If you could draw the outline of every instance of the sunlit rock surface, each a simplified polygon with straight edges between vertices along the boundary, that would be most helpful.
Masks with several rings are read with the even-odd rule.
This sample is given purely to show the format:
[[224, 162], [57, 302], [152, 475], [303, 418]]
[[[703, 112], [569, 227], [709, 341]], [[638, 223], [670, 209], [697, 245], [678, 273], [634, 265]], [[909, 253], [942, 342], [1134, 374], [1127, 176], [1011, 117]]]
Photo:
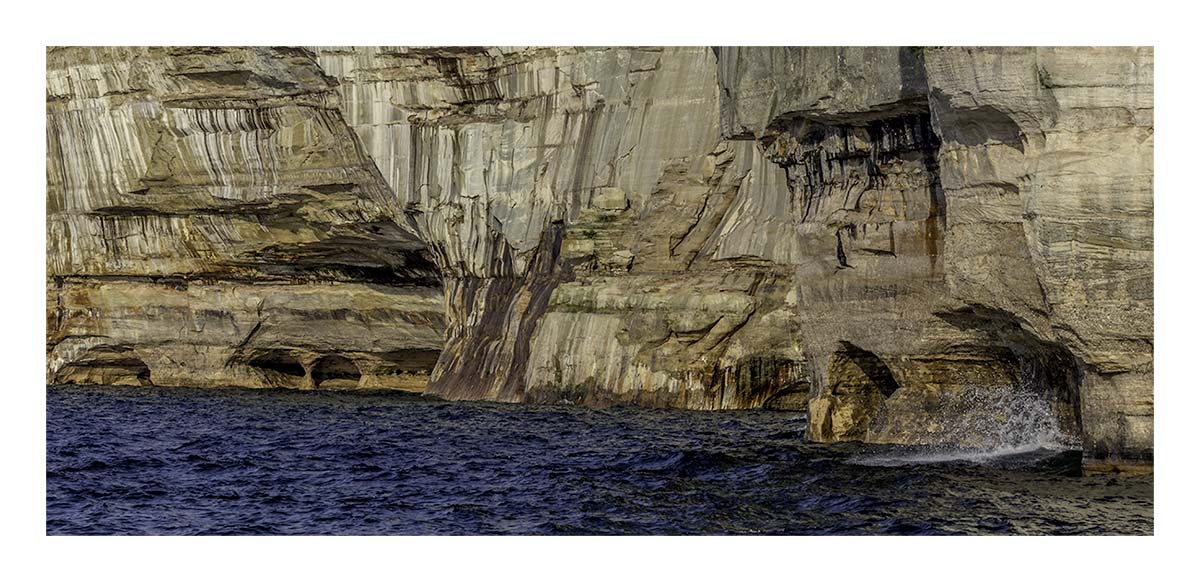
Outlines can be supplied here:
[[47, 157], [48, 381], [200, 386], [319, 386], [331, 362], [344, 371], [331, 384], [423, 390], [442, 344], [443, 312], [438, 272], [377, 170], [343, 120], [333, 83], [303, 49], [67, 48], [47, 51]]
[[1151, 48], [466, 48], [322, 47], [318, 48], [50, 48], [47, 73], [49, 381], [199, 385], [423, 388], [444, 398], [714, 409], [764, 406], [808, 410], [810, 439], [986, 445], [962, 426], [1024, 426], [997, 415], [1032, 397], [1065, 439], [1080, 442], [1096, 467], [1150, 461], [1152, 453], [1153, 60]]
[[810, 437], [821, 440], [853, 438], [887, 442], [939, 442], [947, 436], [945, 415], [970, 391], [982, 386], [1032, 388], [1047, 394], [1066, 433], [1079, 435], [1091, 455], [1148, 459], [1152, 449], [1153, 256], [1152, 217], [1153, 60], [1150, 48], [882, 49], [731, 48], [721, 51], [722, 127], [726, 135], [752, 135], [787, 173], [801, 255], [797, 275], [802, 344], [813, 368]]

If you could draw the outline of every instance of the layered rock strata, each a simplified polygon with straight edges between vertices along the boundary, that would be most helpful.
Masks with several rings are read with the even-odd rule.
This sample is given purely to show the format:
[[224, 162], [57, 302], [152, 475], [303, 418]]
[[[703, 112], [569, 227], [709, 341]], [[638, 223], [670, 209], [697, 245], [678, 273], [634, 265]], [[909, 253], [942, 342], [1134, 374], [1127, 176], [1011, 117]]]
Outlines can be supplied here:
[[[429, 389], [442, 397], [536, 402], [625, 403], [696, 408], [755, 407], [786, 393], [806, 393], [803, 361], [787, 307], [789, 268], [769, 261], [716, 261], [763, 232], [716, 234], [732, 204], [756, 206], [761, 192], [782, 184], [782, 174], [749, 142], [732, 143], [720, 136], [715, 54], [707, 48], [459, 49], [317, 48], [320, 66], [338, 79], [345, 113], [401, 204], [416, 213], [419, 237], [431, 243], [442, 270], [448, 302], [446, 348]], [[787, 228], [768, 217], [766, 228]]]
[[422, 390], [442, 345], [443, 311], [438, 270], [340, 113], [333, 83], [302, 49], [172, 48], [61, 48], [47, 53], [47, 269], [48, 381], [200, 386], [311, 387], [329, 384], [328, 369], [341, 370], [335, 384]]
[[1135, 48], [484, 48], [322, 47], [309, 49], [53, 49], [48, 53], [49, 371], [50, 380], [299, 387], [421, 387], [443, 398], [717, 409], [767, 406], [808, 410], [810, 439], [989, 445], [962, 425], [1005, 422], [976, 399], [1019, 392], [1044, 402], [1059, 431], [1080, 441], [1094, 466], [1148, 463], [1153, 440], [1152, 50]]
[[946, 422], [937, 418], [977, 386], [1015, 386], [1045, 393], [1065, 433], [1079, 435], [1090, 456], [1118, 463], [1149, 460], [1152, 449], [1152, 206], [1152, 54], [1148, 48], [733, 49], [722, 60], [723, 132], [756, 138], [789, 173], [789, 188], [799, 201], [798, 232], [810, 260], [802, 261], [798, 278], [803, 346], [814, 366], [809, 436], [818, 440], [861, 439], [884, 442], [938, 442]]

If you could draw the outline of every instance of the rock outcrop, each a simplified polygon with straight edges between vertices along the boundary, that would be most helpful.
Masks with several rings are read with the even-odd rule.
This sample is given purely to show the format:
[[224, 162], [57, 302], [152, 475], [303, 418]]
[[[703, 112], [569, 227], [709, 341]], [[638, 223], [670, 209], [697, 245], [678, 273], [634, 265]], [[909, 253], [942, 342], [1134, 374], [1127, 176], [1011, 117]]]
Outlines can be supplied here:
[[174, 385], [425, 388], [441, 398], [719, 409], [767, 406], [808, 410], [810, 439], [986, 445], [960, 422], [996, 423], [997, 408], [974, 403], [1024, 393], [1044, 403], [1061, 432], [1080, 440], [1093, 466], [1147, 464], [1152, 457], [1153, 51], [1139, 48], [321, 48], [50, 49], [48, 56], [48, 375], [51, 382], [129, 382]]
[[800, 259], [796, 263], [802, 345], [813, 368], [809, 436], [818, 440], [863, 439], [882, 442], [938, 442], [947, 439], [945, 414], [977, 386], [1011, 386], [1046, 393], [1065, 432], [1080, 435], [1093, 458], [1149, 459], [1152, 449], [1153, 255], [1152, 238], [1152, 53], [1146, 48], [889, 49], [730, 48], [721, 53], [722, 127], [725, 135], [754, 137], [787, 173]]
[[198, 386], [321, 386], [322, 363], [332, 356], [352, 362], [362, 386], [423, 389], [442, 346], [443, 307], [437, 268], [339, 111], [334, 84], [302, 49], [148, 48], [53, 48], [47, 54], [48, 305], [48, 381]]

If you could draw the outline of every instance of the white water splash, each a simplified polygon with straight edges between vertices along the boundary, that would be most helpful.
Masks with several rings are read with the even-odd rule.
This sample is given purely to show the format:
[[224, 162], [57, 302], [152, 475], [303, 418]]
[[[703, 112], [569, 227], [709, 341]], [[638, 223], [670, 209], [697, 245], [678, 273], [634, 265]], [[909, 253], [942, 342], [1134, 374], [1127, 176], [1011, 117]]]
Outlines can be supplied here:
[[922, 447], [899, 454], [868, 456], [852, 460], [856, 464], [871, 466], [895, 466], [921, 464], [963, 462], [984, 464], [997, 459], [1040, 452], [1056, 452], [1078, 448], [1078, 442], [1062, 432], [1052, 406], [1050, 398], [1025, 386], [968, 386], [952, 404], [944, 407], [937, 415], [942, 427], [938, 432], [939, 440], [953, 444]]

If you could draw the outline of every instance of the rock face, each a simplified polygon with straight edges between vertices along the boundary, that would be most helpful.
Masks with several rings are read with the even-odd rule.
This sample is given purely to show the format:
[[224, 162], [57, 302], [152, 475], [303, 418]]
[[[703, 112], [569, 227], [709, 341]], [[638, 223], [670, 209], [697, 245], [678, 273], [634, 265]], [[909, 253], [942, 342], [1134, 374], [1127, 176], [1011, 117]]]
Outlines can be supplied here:
[[301, 49], [52, 48], [47, 54], [48, 305], [48, 381], [199, 386], [320, 386], [331, 363], [363, 386], [423, 389], [442, 346], [443, 310], [438, 271], [372, 163], [342, 119], [332, 82]]
[[1080, 440], [1092, 464], [1123, 466], [1152, 459], [1153, 57], [1149, 48], [324, 48], [51, 49], [47, 58], [49, 381], [258, 386], [424, 388], [441, 398], [661, 406], [703, 409], [766, 407], [808, 409], [810, 439], [989, 445], [985, 432], [961, 427], [1003, 424], [1013, 415], [1012, 394], [1040, 402], [1059, 431]]

